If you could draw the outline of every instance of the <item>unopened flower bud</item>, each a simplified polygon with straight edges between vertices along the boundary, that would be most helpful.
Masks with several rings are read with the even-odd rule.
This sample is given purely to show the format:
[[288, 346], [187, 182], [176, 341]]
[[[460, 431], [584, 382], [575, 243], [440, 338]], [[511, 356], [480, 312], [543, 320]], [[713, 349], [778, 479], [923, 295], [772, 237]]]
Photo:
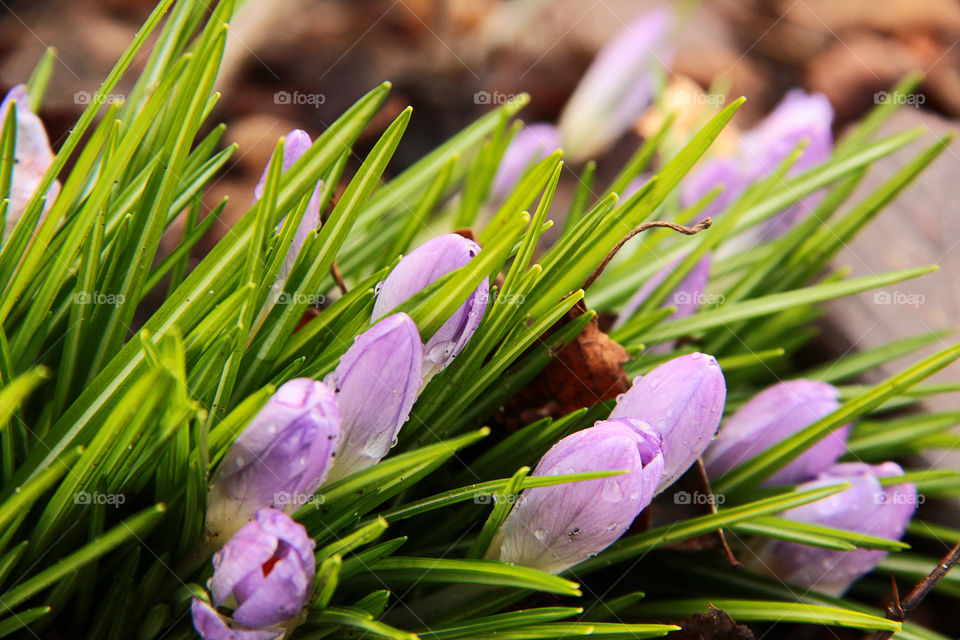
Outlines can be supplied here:
[[[373, 311], [372, 320], [377, 320], [439, 278], [467, 264], [480, 250], [479, 245], [457, 234], [446, 234], [431, 239], [418, 247], [402, 259], [381, 285]], [[425, 383], [448, 365], [463, 349], [478, 327], [486, 309], [488, 294], [488, 283], [485, 279], [470, 296], [424, 345], [424, 358], [422, 375]]]
[[699, 353], [694, 353], [675, 358], [657, 367], [646, 375], [635, 380], [631, 388], [619, 398], [609, 418], [629, 418], [647, 423], [662, 439], [664, 471], [658, 490], [663, 490], [688, 469], [704, 451], [716, 431], [723, 413], [726, 396], [725, 380], [717, 361], [711, 356]]
[[[0, 106], [0, 127], [2, 127], [12, 103], [16, 102], [16, 136], [14, 152], [14, 160], [5, 229], [0, 230], [0, 241], [7, 238], [20, 218], [44, 174], [52, 162], [54, 157], [44, 125], [38, 116], [30, 110], [26, 85], [17, 85], [8, 92]], [[46, 194], [45, 210], [48, 210], [59, 193], [60, 185], [55, 180]]]
[[535, 123], [525, 127], [516, 133], [503, 155], [492, 185], [492, 194], [495, 199], [504, 199], [521, 178], [528, 167], [560, 148], [560, 141], [559, 134], [555, 126], [545, 123]]
[[[898, 540], [902, 537], [918, 503], [916, 487], [912, 482], [883, 487], [878, 478], [904, 475], [897, 463], [887, 462], [873, 466], [861, 463], [847, 463], [835, 465], [811, 481], [797, 486], [798, 492], [844, 482], [851, 482], [851, 488], [811, 503], [785, 511], [782, 517], [800, 522], [842, 529], [870, 536]], [[837, 551], [782, 541], [774, 541], [764, 547], [759, 555], [760, 564], [784, 581], [839, 597], [858, 579], [873, 570], [888, 553], [880, 550]]]
[[[811, 380], [799, 379], [778, 383], [757, 394], [724, 423], [718, 434], [705, 453], [704, 460], [709, 475], [714, 479], [840, 408], [839, 393], [831, 384]], [[849, 424], [826, 435], [823, 439], [778, 471], [766, 481], [767, 485], [793, 484], [808, 480], [830, 467], [845, 451]]]
[[[316, 186], [292, 241], [284, 262], [277, 277], [277, 281], [282, 284], [288, 277], [298, 254], [310, 232], [317, 229], [320, 223], [320, 190], [323, 183], [319, 181]], [[310, 147], [312, 143], [309, 135], [304, 130], [296, 129], [286, 134], [285, 139], [282, 172], [286, 172]], [[254, 202], [262, 198], [270, 168], [269, 162], [254, 190], [255, 197]], [[283, 227], [282, 219], [278, 226], [278, 230]]]
[[410, 317], [402, 313], [397, 313], [382, 320], [355, 339], [354, 343], [343, 356], [336, 370], [325, 379], [326, 383], [336, 390], [336, 400], [342, 420], [342, 443], [328, 479], [334, 481], [375, 464], [385, 457], [394, 443], [419, 393], [423, 352], [417, 327]]
[[298, 378], [283, 384], [237, 438], [225, 455], [213, 480], [207, 516], [207, 529], [213, 534], [225, 537], [249, 520], [260, 508], [271, 507], [292, 512], [314, 493], [326, 477], [339, 445], [341, 420], [332, 391], [322, 383], [306, 378]]
[[656, 87], [672, 57], [670, 41], [674, 18], [669, 9], [663, 8], [649, 12], [632, 21], [599, 52], [568, 101], [561, 115], [558, 125], [565, 153], [574, 161], [585, 160], [606, 149], [631, 127], [652, 101]]
[[599, 553], [622, 536], [636, 517], [650, 503], [663, 470], [663, 459], [659, 445], [659, 436], [646, 425], [638, 421], [621, 419], [604, 421], [562, 439], [545, 454], [533, 472], [533, 476], [544, 476], [624, 469], [628, 473], [599, 479], [525, 489], [494, 539], [487, 557], [554, 573], [558, 573]]

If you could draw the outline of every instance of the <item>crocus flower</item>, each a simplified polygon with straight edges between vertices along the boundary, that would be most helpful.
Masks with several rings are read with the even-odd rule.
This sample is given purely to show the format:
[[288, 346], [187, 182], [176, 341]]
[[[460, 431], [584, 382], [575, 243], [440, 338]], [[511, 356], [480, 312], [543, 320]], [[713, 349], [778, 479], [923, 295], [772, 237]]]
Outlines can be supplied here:
[[[918, 498], [915, 484], [905, 483], [883, 487], [877, 479], [903, 475], [903, 471], [896, 463], [887, 462], [876, 466], [859, 463], [847, 463], [835, 465], [811, 481], [798, 486], [797, 490], [806, 490], [843, 482], [851, 482], [851, 488], [823, 499], [786, 511], [781, 516], [795, 521], [842, 529], [876, 537], [900, 540], [915, 510]], [[873, 570], [887, 552], [876, 550], [836, 551], [776, 540], [764, 547], [759, 554], [760, 563], [785, 581], [839, 597], [858, 579]]]
[[[710, 255], [706, 254], [690, 271], [666, 299], [665, 306], [676, 306], [676, 311], [668, 317], [672, 319], [679, 319], [693, 314], [699, 309], [703, 294], [709, 280], [710, 268]], [[669, 276], [679, 263], [679, 259], [672, 262], [665, 268], [650, 278], [624, 306], [614, 326], [619, 327], [634, 314], [637, 309], [664, 280]]]
[[488, 557], [553, 573], [558, 573], [599, 553], [622, 536], [636, 517], [650, 502], [663, 471], [664, 462], [659, 445], [660, 438], [648, 425], [634, 420], [619, 419], [604, 421], [562, 439], [545, 454], [533, 473], [534, 477], [611, 470], [625, 470], [629, 473], [600, 479], [525, 489], [492, 543]]
[[[403, 258], [381, 285], [373, 311], [372, 320], [377, 320], [439, 278], [467, 264], [481, 250], [478, 244], [457, 234], [445, 234], [427, 241]], [[478, 327], [486, 308], [488, 296], [488, 283], [485, 279], [470, 296], [424, 345], [424, 358], [422, 375], [425, 383], [448, 365], [463, 349]]]
[[333, 481], [377, 463], [388, 453], [417, 398], [420, 385], [423, 350], [416, 325], [410, 317], [402, 313], [397, 313], [382, 320], [355, 339], [354, 343], [344, 355], [335, 371], [326, 378], [324, 382], [336, 390], [336, 400], [342, 419], [342, 441], [328, 480]]
[[208, 583], [214, 607], [225, 604], [236, 605], [231, 620], [225, 619], [212, 607], [195, 599], [192, 608], [194, 625], [205, 640], [217, 640], [234, 637], [255, 640], [277, 637], [268, 634], [277, 630], [271, 628], [288, 622], [298, 617], [310, 598], [315, 575], [314, 541], [308, 537], [305, 528], [280, 511], [273, 509], [261, 509], [255, 514], [255, 518], [237, 531], [213, 557], [214, 573]]
[[[709, 476], [715, 478], [807, 427], [839, 408], [839, 392], [832, 385], [817, 381], [800, 379], [778, 383], [756, 395], [726, 421], [703, 456]], [[767, 485], [792, 484], [808, 480], [830, 467], [845, 452], [849, 424], [830, 433], [819, 442], [781, 469], [766, 481]]]
[[341, 418], [332, 391], [322, 383], [306, 378], [298, 378], [283, 384], [237, 438], [225, 455], [214, 478], [208, 507], [207, 528], [212, 534], [226, 536], [250, 519], [259, 508], [272, 507], [292, 512], [314, 493], [326, 477], [339, 445]]
[[260, 629], [247, 629], [235, 623], [221, 614], [209, 604], [195, 597], [191, 605], [191, 612], [194, 628], [203, 640], [275, 640], [283, 635], [287, 630], [281, 627]]
[[[294, 237], [277, 278], [278, 283], [282, 284], [288, 277], [298, 254], [309, 233], [319, 227], [320, 221], [320, 190], [323, 182], [319, 182], [315, 188]], [[311, 147], [311, 138], [304, 130], [296, 129], [286, 134], [285, 139], [282, 172], [286, 171]], [[254, 202], [258, 201], [263, 195], [270, 168], [269, 162], [254, 190], [255, 197]], [[278, 226], [278, 231], [282, 226], [282, 220]]]
[[[30, 110], [26, 85], [17, 85], [8, 92], [0, 106], [0, 128], [4, 122], [12, 103], [16, 102], [16, 136], [14, 154], [15, 160], [10, 187], [10, 199], [6, 216], [6, 224], [0, 239], [7, 238], [22, 214], [54, 157], [44, 125], [38, 116]], [[59, 192], [60, 187], [58, 182], [54, 182], [48, 190], [45, 208], [49, 208]]]
[[646, 423], [661, 437], [664, 462], [664, 470], [657, 492], [667, 487], [690, 467], [705, 450], [715, 432], [722, 416], [726, 395], [725, 379], [717, 362], [712, 356], [694, 353], [675, 358], [657, 367], [645, 376], [635, 379], [630, 389], [619, 397], [609, 418], [628, 418]]
[[573, 161], [582, 161], [604, 150], [631, 127], [647, 106], [652, 102], [656, 85], [672, 57], [670, 38], [674, 20], [669, 9], [661, 8], [641, 16], [629, 24], [599, 52], [567, 103], [559, 120], [559, 128], [565, 152]]
[[[789, 172], [792, 176], [824, 162], [829, 158], [833, 146], [831, 129], [834, 114], [829, 101], [824, 94], [809, 94], [797, 88], [789, 92], [775, 109], [761, 123], [743, 135], [740, 152], [747, 180], [751, 182], [770, 174], [805, 139], [808, 144]], [[822, 192], [810, 195], [768, 221], [764, 234], [768, 236], [780, 235], [811, 212], [822, 197]]]
[[505, 151], [494, 179], [492, 187], [492, 194], [495, 199], [501, 199], [505, 198], [521, 178], [528, 167], [560, 148], [560, 140], [559, 133], [555, 126], [547, 123], [536, 123], [525, 127], [516, 133]]
[[681, 204], [685, 207], [692, 206], [717, 186], [722, 186], [722, 190], [700, 214], [704, 217], [713, 217], [727, 209], [743, 192], [748, 185], [742, 169], [736, 159], [729, 157], [713, 157], [705, 160], [696, 167], [683, 181], [681, 185]]

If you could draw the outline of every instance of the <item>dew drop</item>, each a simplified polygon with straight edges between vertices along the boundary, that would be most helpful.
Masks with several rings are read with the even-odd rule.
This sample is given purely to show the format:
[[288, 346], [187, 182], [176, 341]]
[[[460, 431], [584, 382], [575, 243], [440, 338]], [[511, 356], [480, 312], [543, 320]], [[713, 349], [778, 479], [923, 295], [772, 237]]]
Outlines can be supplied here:
[[543, 529], [538, 529], [534, 531], [534, 536], [537, 540], [543, 542], [546, 538], [546, 531]]
[[602, 494], [604, 499], [610, 502], [616, 502], [622, 499], [623, 492], [618, 482], [610, 481], [604, 484]]

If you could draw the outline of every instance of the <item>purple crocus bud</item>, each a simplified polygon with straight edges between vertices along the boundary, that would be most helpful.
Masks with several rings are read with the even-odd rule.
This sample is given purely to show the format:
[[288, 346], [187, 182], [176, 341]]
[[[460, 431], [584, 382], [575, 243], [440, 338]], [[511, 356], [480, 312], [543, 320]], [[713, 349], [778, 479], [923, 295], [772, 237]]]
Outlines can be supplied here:
[[[5, 121], [11, 104], [16, 102], [16, 136], [14, 152], [15, 160], [10, 187], [10, 196], [5, 227], [0, 235], [0, 240], [9, 236], [54, 158], [46, 131], [40, 118], [30, 110], [26, 85], [17, 85], [8, 92], [0, 106], [0, 128]], [[45, 209], [49, 210], [60, 189], [59, 182], [55, 181], [47, 191]]]
[[659, 436], [644, 423], [633, 420], [605, 420], [560, 440], [543, 456], [533, 473], [534, 477], [599, 471], [624, 470], [629, 473], [599, 479], [534, 488], [524, 490], [490, 546], [488, 557], [553, 573], [558, 573], [599, 553], [622, 536], [639, 513], [649, 504], [662, 474], [664, 465]]
[[544, 123], [536, 123], [525, 127], [516, 133], [503, 155], [492, 185], [492, 194], [495, 199], [504, 199], [518, 182], [528, 167], [560, 148], [560, 139], [558, 130], [552, 124]]
[[[457, 234], [445, 234], [434, 238], [419, 246], [401, 260], [380, 287], [371, 320], [377, 320], [439, 278], [467, 264], [481, 250], [478, 244]], [[422, 376], [425, 383], [449, 364], [463, 349], [478, 327], [486, 309], [488, 294], [488, 281], [484, 280], [470, 296], [425, 344]]]
[[[665, 304], [676, 307], [676, 311], [668, 317], [672, 319], [678, 319], [694, 314], [699, 308], [703, 297], [703, 293], [709, 280], [710, 268], [710, 255], [706, 254], [690, 271], [667, 298]], [[678, 258], [648, 280], [626, 304], [618, 317], [614, 327], [618, 327], [624, 323], [650, 295], [672, 272], [680, 262]]]
[[286, 632], [285, 628], [246, 629], [219, 613], [209, 604], [197, 598], [193, 598], [191, 606], [191, 612], [194, 628], [203, 640], [275, 640], [280, 637]]
[[681, 205], [689, 208], [719, 185], [724, 188], [700, 214], [704, 217], [713, 217], [727, 209], [743, 192], [748, 185], [742, 173], [741, 167], [735, 159], [727, 157], [718, 157], [705, 160], [694, 169], [684, 180], [681, 186]]
[[744, 134], [741, 141], [741, 153], [746, 162], [748, 176], [752, 179], [771, 173], [802, 141], [807, 140], [807, 146], [798, 160], [790, 170], [794, 173], [802, 172], [825, 161], [832, 151], [832, 133], [833, 109], [827, 97], [820, 93], [809, 94], [799, 88], [787, 93], [777, 107], [752, 129]]
[[[795, 521], [847, 530], [871, 536], [897, 540], [902, 537], [918, 503], [916, 487], [912, 482], [883, 487], [877, 478], [903, 476], [903, 471], [897, 463], [888, 462], [875, 466], [859, 463], [847, 463], [835, 465], [811, 481], [798, 486], [796, 490], [807, 490], [849, 481], [851, 488], [814, 502], [784, 512], [781, 516]], [[776, 541], [764, 546], [759, 555], [760, 562], [782, 580], [839, 597], [858, 579], [873, 570], [887, 554], [882, 550], [835, 551], [794, 543]]]
[[338, 366], [324, 381], [337, 391], [336, 400], [342, 419], [342, 443], [329, 477], [329, 481], [334, 481], [375, 464], [385, 457], [395, 442], [401, 428], [407, 420], [420, 388], [423, 349], [417, 327], [413, 320], [404, 313], [396, 313], [382, 320], [365, 332], [356, 337], [354, 343], [342, 357]]
[[672, 58], [671, 33], [675, 17], [669, 9], [661, 8], [645, 14], [631, 22], [599, 52], [567, 103], [558, 124], [566, 155], [575, 161], [582, 161], [604, 150], [633, 125], [636, 120], [652, 101], [659, 76], [663, 75]]
[[[826, 161], [831, 154], [833, 143], [831, 129], [834, 115], [832, 107], [827, 97], [820, 93], [809, 94], [798, 88], [789, 92], [772, 112], [762, 122], [742, 136], [741, 151], [748, 180], [753, 181], [769, 174], [803, 141], [807, 140], [807, 146], [790, 171], [790, 176], [802, 172]], [[822, 193], [818, 192], [807, 197], [769, 220], [763, 232], [766, 237], [776, 237], [807, 216], [822, 198]]]
[[[320, 190], [323, 183], [319, 181], [314, 190], [277, 277], [278, 282], [282, 284], [288, 277], [298, 254], [309, 233], [319, 227], [320, 221]], [[285, 139], [282, 172], [287, 171], [310, 147], [312, 143], [309, 135], [304, 130], [296, 129], [286, 134]], [[263, 195], [270, 168], [269, 162], [254, 190], [255, 197], [254, 202], [258, 201]], [[278, 224], [278, 230], [282, 227], [283, 221]]]
[[694, 353], [675, 358], [657, 367], [645, 376], [635, 379], [630, 389], [619, 397], [609, 418], [628, 418], [646, 423], [661, 437], [664, 462], [664, 472], [657, 491], [663, 490], [688, 469], [704, 451], [716, 431], [723, 413], [726, 395], [725, 379], [717, 362], [712, 356]]
[[298, 616], [310, 597], [315, 575], [314, 541], [308, 537], [306, 529], [283, 512], [273, 509], [261, 509], [255, 514], [255, 518], [238, 530], [213, 557], [214, 573], [208, 583], [214, 606], [220, 606], [229, 601], [237, 603], [232, 617], [235, 622], [245, 627], [254, 629], [268, 627], [286, 622]]
[[[704, 458], [708, 475], [716, 478], [790, 436], [795, 434], [839, 408], [839, 391], [830, 384], [811, 380], [800, 379], [778, 383], [756, 395], [727, 420], [705, 453]], [[846, 451], [846, 441], [850, 427], [847, 425], [830, 433], [819, 442], [777, 472], [766, 481], [766, 485], [794, 484], [808, 480], [830, 467]]]
[[225, 537], [248, 521], [259, 508], [272, 507], [292, 512], [309, 498], [323, 482], [336, 454], [341, 437], [341, 419], [333, 392], [322, 383], [306, 378], [297, 378], [283, 384], [237, 438], [225, 455], [213, 480], [207, 516], [207, 528], [213, 534]]

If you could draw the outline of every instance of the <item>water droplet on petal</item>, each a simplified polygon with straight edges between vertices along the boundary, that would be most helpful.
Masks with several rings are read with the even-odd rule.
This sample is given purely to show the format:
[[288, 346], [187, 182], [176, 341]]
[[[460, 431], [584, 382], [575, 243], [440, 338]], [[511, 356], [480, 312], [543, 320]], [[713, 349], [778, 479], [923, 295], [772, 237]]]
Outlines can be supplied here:
[[602, 493], [604, 499], [610, 502], [616, 502], [622, 500], [623, 492], [620, 484], [614, 481], [606, 481], [604, 485]]
[[543, 529], [538, 529], [534, 531], [534, 536], [537, 540], [543, 542], [546, 538], [546, 531]]

